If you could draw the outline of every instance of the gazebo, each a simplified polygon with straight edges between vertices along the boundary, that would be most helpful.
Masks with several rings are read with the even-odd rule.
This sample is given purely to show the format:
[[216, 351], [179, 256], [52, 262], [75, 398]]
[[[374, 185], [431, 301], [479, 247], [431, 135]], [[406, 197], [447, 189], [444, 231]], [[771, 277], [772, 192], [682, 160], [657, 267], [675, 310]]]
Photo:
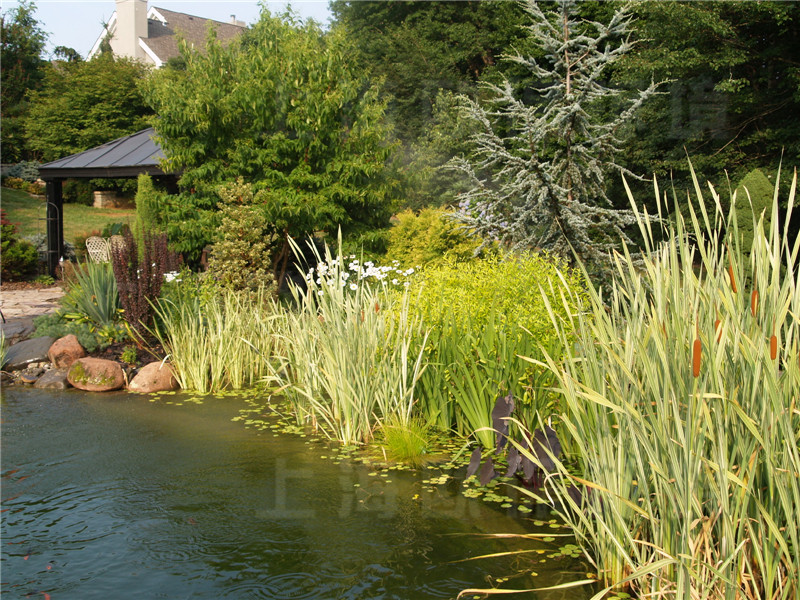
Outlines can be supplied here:
[[176, 178], [177, 174], [164, 171], [160, 165], [165, 156], [161, 148], [154, 139], [155, 132], [153, 128], [149, 128], [91, 149], [39, 166], [40, 178], [46, 182], [47, 263], [49, 275], [54, 276], [64, 249], [63, 230], [63, 201], [62, 184], [65, 179], [80, 178], [136, 178], [142, 173], [161, 178], [165, 177]]

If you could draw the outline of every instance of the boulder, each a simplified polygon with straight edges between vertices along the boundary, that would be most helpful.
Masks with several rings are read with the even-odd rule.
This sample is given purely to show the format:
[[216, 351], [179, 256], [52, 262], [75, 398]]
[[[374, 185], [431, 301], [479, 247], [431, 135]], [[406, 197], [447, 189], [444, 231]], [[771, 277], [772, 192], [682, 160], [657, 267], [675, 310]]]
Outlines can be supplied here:
[[9, 348], [6, 353], [4, 369], [10, 371], [21, 370], [33, 363], [48, 362], [48, 352], [51, 346], [55, 341], [54, 337], [45, 336], [29, 339], [15, 344]]
[[124, 374], [120, 364], [112, 360], [93, 358], [80, 358], [73, 362], [68, 371], [67, 380], [73, 386], [84, 391], [109, 391], [119, 389], [124, 386]]
[[141, 393], [151, 393], [155, 392], [173, 390], [179, 387], [174, 375], [170, 364], [161, 362], [152, 362], [141, 368], [131, 381], [128, 387], [129, 391]]
[[52, 369], [45, 372], [36, 382], [33, 387], [40, 389], [49, 389], [64, 390], [70, 387], [67, 378], [67, 369]]
[[10, 319], [1, 325], [7, 347], [16, 344], [28, 338], [34, 332], [35, 328], [33, 324], [33, 319], [29, 317]]
[[85, 351], [74, 334], [69, 334], [55, 341], [49, 350], [48, 357], [55, 368], [68, 369], [75, 360], [87, 356]]

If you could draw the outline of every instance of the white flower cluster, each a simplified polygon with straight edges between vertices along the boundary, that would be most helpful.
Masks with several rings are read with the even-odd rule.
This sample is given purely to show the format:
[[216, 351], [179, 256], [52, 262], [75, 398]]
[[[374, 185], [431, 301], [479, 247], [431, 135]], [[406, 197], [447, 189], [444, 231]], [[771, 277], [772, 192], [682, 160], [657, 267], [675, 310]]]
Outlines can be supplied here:
[[[358, 283], [362, 281], [367, 283], [378, 282], [383, 286], [388, 286], [400, 288], [409, 286], [411, 276], [416, 272], [416, 268], [401, 269], [398, 261], [392, 261], [392, 265], [377, 266], [371, 261], [361, 262], [352, 255], [348, 257], [333, 258], [329, 263], [323, 262], [318, 263], [316, 268], [311, 268], [305, 276], [306, 282], [314, 282], [318, 285], [348, 287], [354, 291], [358, 289]], [[349, 261], [345, 270], [344, 265], [346, 260]], [[317, 293], [322, 295], [322, 290]]]
[[164, 274], [164, 278], [166, 282], [179, 281], [181, 281], [179, 277], [180, 273], [176, 271], [165, 273]]

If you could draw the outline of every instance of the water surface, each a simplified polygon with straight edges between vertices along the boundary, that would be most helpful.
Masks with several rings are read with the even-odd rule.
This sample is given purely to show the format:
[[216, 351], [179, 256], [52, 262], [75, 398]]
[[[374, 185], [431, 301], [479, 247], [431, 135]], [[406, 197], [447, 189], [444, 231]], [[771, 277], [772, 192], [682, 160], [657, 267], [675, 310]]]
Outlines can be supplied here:
[[[483, 539], [480, 533], [525, 533], [535, 529], [530, 522], [459, 493], [459, 484], [432, 486], [423, 483], [434, 471], [376, 473], [374, 469], [348, 460], [332, 460], [336, 450], [327, 444], [291, 435], [257, 432], [231, 420], [243, 406], [241, 399], [222, 398], [178, 406], [125, 394], [88, 394], [76, 391], [56, 392], [12, 388], [2, 391], [2, 598], [103, 599], [153, 598], [396, 599], [454, 598], [463, 588], [499, 586], [522, 588], [540, 587], [582, 578], [585, 568], [575, 561], [545, 559], [560, 544]], [[544, 600], [589, 598], [588, 589], [518, 595]], [[543, 552], [463, 562], [468, 558], [522, 547]]]

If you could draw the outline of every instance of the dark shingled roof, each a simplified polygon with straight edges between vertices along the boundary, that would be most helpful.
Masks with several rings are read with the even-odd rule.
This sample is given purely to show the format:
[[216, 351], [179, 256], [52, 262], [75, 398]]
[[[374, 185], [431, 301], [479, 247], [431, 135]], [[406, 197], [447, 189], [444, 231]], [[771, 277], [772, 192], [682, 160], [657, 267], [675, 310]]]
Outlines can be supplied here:
[[240, 26], [159, 8], [152, 7], [167, 20], [166, 24], [154, 19], [148, 20], [148, 38], [142, 41], [164, 62], [179, 55], [178, 42], [179, 38], [185, 39], [190, 45], [200, 49], [205, 47], [209, 24], [215, 29], [217, 39], [225, 46], [242, 33], [245, 28]]
[[142, 173], [157, 175], [165, 174], [160, 165], [160, 160], [165, 158], [163, 151], [153, 138], [155, 129], [149, 128], [85, 151], [40, 166], [39, 171], [42, 180], [75, 177], [111, 178], [136, 176]]

